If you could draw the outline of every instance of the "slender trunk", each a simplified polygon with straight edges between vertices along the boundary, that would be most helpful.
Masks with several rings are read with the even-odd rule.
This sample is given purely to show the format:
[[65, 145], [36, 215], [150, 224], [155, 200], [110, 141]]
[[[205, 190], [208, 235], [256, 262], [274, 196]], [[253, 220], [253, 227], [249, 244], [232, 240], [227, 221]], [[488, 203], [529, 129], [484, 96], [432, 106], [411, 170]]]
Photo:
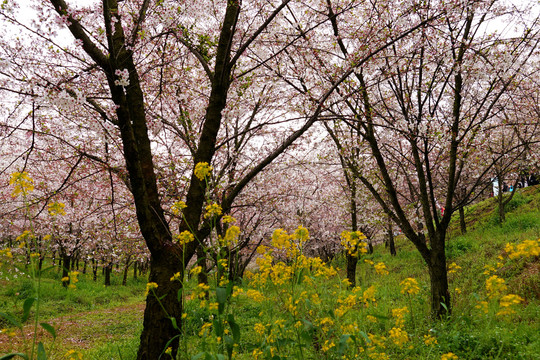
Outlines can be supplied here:
[[105, 277], [104, 284], [106, 286], [110, 286], [111, 284], [111, 273], [113, 268], [113, 264], [114, 263], [110, 262], [104, 267], [104, 273]]
[[128, 272], [130, 265], [131, 255], [129, 255], [126, 260], [124, 268], [123, 275], [122, 285], [125, 286], [127, 285], [127, 280]]
[[136, 260], [133, 265], [133, 277], [136, 281], [137, 278], [137, 275], [138, 263]]
[[459, 207], [459, 212], [460, 224], [461, 234], [466, 234], [467, 230], [465, 219], [465, 214], [463, 205]]
[[93, 257], [92, 259], [92, 263], [93, 281], [95, 282], [97, 281], [97, 277], [98, 265], [98, 260], [95, 260]]
[[[353, 179], [352, 181], [348, 181], [351, 192], [350, 210], [351, 220], [351, 228], [353, 232], [358, 230], [358, 219], [356, 199], [356, 184]], [[356, 271], [358, 260], [358, 256], [352, 256], [347, 252], [346, 258], [347, 262], [347, 278], [349, 282], [349, 286], [352, 288], [356, 286]], [[347, 175], [346, 171], [345, 173], [346, 177]]]
[[86, 274], [87, 270], [87, 262], [86, 257], [83, 264], [83, 269], [82, 273], [85, 274]]
[[367, 243], [368, 243], [368, 254], [373, 254], [374, 251], [372, 241], [370, 238]]
[[395, 242], [393, 232], [393, 225], [392, 220], [389, 216], [388, 219], [387, 235], [387, 239], [386, 243], [390, 250], [390, 254], [395, 257], [397, 254], [395, 247]]
[[70, 266], [71, 258], [68, 254], [63, 254], [62, 257], [62, 278], [68, 278], [68, 280], [62, 282], [63, 286], [66, 287], [70, 284], [69, 275]]

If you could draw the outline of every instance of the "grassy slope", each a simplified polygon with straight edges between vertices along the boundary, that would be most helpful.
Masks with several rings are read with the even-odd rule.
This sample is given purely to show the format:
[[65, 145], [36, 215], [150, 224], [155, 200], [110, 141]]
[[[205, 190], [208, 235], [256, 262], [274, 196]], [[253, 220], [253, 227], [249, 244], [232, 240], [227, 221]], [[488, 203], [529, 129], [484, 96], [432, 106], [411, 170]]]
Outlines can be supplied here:
[[[503, 225], [497, 224], [495, 199], [489, 199], [470, 207], [466, 212], [469, 231], [466, 235], [458, 235], [459, 224], [455, 221], [452, 227], [447, 249], [449, 263], [456, 262], [462, 269], [449, 276], [454, 306], [453, 316], [446, 321], [432, 322], [428, 316], [427, 304], [429, 285], [425, 267], [416, 250], [404, 239], [397, 239], [398, 255], [392, 258], [382, 246], [376, 247], [374, 254], [363, 257], [376, 262], [384, 262], [390, 271], [389, 275], [383, 277], [375, 273], [372, 267], [361, 261], [357, 271], [362, 288], [377, 283], [378, 306], [360, 310], [359, 318], [369, 314], [384, 319], [377, 325], [363, 325], [366, 332], [387, 329], [392, 326], [383, 322], [394, 307], [409, 305], [415, 315], [407, 323], [409, 335], [420, 343], [423, 335], [429, 332], [437, 337], [439, 343], [435, 349], [416, 349], [394, 354], [391, 358], [413, 358], [440, 359], [440, 354], [454, 352], [462, 359], [537, 359], [540, 355], [540, 341], [537, 335], [540, 331], [540, 263], [538, 259], [504, 261], [504, 265], [497, 269], [498, 255], [504, 255], [504, 244], [540, 238], [540, 186], [525, 189], [510, 202], [507, 220]], [[50, 358], [63, 359], [67, 350], [75, 349], [83, 353], [85, 359], [132, 359], [135, 355], [142, 322], [141, 318], [145, 280], [132, 281], [127, 287], [116, 285], [106, 288], [81, 275], [77, 290], [61, 289], [58, 273], [44, 280], [44, 300], [42, 316], [57, 328], [58, 338]], [[475, 307], [485, 296], [485, 265], [496, 267], [495, 273], [506, 280], [508, 292], [517, 294], [526, 300], [511, 321], [482, 313]], [[242, 344], [238, 350], [240, 358], [249, 359], [258, 341], [252, 330], [256, 322], [271, 322], [279, 308], [272, 309], [245, 299], [234, 304], [238, 309], [235, 314], [242, 331]], [[2, 280], [0, 291], [0, 311], [20, 309], [31, 288], [28, 281], [9, 275], [9, 281]], [[189, 315], [185, 326], [187, 333], [186, 342], [192, 355], [196, 352], [200, 340], [198, 333], [202, 322], [209, 317], [208, 311], [200, 309], [196, 301], [187, 301]], [[421, 293], [415, 297], [413, 303], [405, 302], [399, 292], [399, 283], [406, 277], [416, 277], [421, 285]], [[21, 349], [21, 342], [4, 334], [0, 334], [0, 355], [6, 351]], [[337, 291], [345, 292], [337, 280], [321, 293], [321, 299], [332, 299]], [[46, 345], [51, 343], [49, 335], [43, 335]], [[308, 353], [308, 358], [318, 358], [318, 354]], [[344, 269], [344, 264], [338, 260], [336, 265]], [[0, 278], [5, 280], [6, 270]]]

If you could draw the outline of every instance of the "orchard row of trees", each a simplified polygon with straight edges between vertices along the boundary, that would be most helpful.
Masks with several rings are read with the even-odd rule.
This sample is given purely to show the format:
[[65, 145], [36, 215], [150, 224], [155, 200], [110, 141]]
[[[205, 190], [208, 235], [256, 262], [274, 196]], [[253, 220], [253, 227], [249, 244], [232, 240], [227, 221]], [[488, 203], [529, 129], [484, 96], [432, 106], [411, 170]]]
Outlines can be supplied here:
[[[34, 0], [26, 2], [4, 1], [1, 8], [0, 67], [1, 110], [0, 135], [1, 216], [3, 237], [15, 236], [32, 225], [37, 235], [51, 235], [52, 249], [68, 256], [79, 250], [89, 256], [151, 256], [149, 281], [157, 283], [156, 296], [148, 295], [138, 359], [156, 359], [177, 331], [169, 317], [181, 324], [182, 305], [176, 295], [183, 284], [169, 279], [176, 273], [184, 274], [190, 259], [200, 257], [213, 229], [224, 231], [218, 218], [233, 214], [242, 230], [239, 244], [249, 254], [276, 227], [293, 228], [301, 224], [311, 230], [314, 251], [331, 254], [342, 230], [371, 232], [399, 228], [421, 253], [431, 277], [431, 312], [439, 316], [450, 310], [445, 251], [446, 234], [452, 215], [490, 190], [493, 176], [501, 182], [513, 176], [538, 170], [539, 115], [538, 9], [533, 1], [460, 0], [448, 1], [389, 0], [248, 1], [103, 0], [83, 3], [60, 0]], [[14, 197], [9, 182], [12, 173], [31, 175], [35, 189], [31, 194]], [[50, 213], [50, 204], [64, 204], [65, 215]], [[190, 233], [196, 241], [177, 241], [178, 234]], [[207, 217], [207, 206], [218, 205], [221, 210]], [[178, 341], [171, 343], [174, 357], [178, 348]]]

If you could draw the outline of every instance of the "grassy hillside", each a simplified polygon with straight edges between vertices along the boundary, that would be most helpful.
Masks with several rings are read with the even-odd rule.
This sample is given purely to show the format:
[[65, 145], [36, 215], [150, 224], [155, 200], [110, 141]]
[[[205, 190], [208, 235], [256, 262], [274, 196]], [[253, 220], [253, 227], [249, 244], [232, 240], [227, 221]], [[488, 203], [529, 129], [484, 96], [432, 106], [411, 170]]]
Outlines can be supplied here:
[[[466, 235], [458, 235], [459, 225], [455, 220], [447, 245], [450, 287], [453, 311], [447, 319], [436, 321], [429, 317], [429, 281], [426, 268], [414, 247], [404, 238], [397, 238], [397, 256], [391, 257], [383, 245], [375, 247], [374, 255], [362, 255], [358, 268], [359, 287], [349, 290], [344, 281], [344, 259], [339, 257], [330, 267], [294, 254], [287, 264], [262, 261], [263, 270], [252, 274], [234, 288], [225, 285], [217, 290], [212, 285], [209, 300], [199, 296], [202, 292], [193, 279], [186, 284], [185, 321], [181, 338], [181, 358], [216, 358], [217, 354], [243, 359], [530, 359], [540, 358], [540, 258], [540, 186], [520, 190], [509, 205], [507, 220], [503, 225], [497, 223], [495, 198], [468, 207], [466, 214], [469, 231]], [[37, 337], [44, 342], [50, 359], [134, 359], [142, 322], [144, 279], [131, 280], [127, 287], [118, 286], [120, 279], [113, 279], [113, 286], [107, 288], [80, 274], [76, 289], [62, 289], [59, 273], [54, 270], [43, 275], [42, 319], [56, 328], [57, 338], [54, 342], [50, 333], [40, 330]], [[24, 301], [35, 293], [35, 284], [22, 274], [14, 271], [9, 262], [0, 260], [3, 264], [0, 270], [0, 310], [20, 318]], [[10, 351], [28, 351], [33, 332], [33, 326], [24, 328], [25, 340], [18, 329], [0, 320], [0, 356]], [[275, 248], [265, 253], [269, 260], [274, 252], [284, 251]], [[223, 296], [228, 288], [232, 293], [230, 297]], [[171, 359], [166, 353], [161, 359]], [[294, 243], [294, 236], [287, 238]]]

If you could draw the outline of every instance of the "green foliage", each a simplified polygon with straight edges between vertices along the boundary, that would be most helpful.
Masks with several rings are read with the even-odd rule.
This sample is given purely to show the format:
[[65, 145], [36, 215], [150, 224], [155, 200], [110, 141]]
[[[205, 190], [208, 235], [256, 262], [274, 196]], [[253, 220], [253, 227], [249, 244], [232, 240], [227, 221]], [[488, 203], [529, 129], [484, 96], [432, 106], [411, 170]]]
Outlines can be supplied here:
[[[450, 270], [449, 278], [453, 309], [452, 315], [440, 322], [429, 318], [429, 278], [423, 261], [414, 247], [403, 237], [396, 238], [397, 256], [390, 256], [382, 245], [376, 246], [374, 254], [364, 255], [358, 265], [359, 290], [349, 290], [342, 281], [345, 277], [343, 260], [338, 256], [333, 264], [338, 273], [324, 278], [315, 276], [316, 267], [295, 270], [291, 276], [281, 277], [284, 273], [275, 273], [276, 282], [254, 283], [255, 276], [266, 271], [256, 272], [236, 288], [226, 284], [210, 288], [208, 299], [198, 296], [195, 276], [185, 283], [185, 318], [182, 325], [181, 358], [187, 358], [282, 359], [332, 359], [353, 358], [354, 354], [394, 358], [440, 359], [442, 354], [452, 352], [462, 359], [536, 359], [540, 351], [540, 340], [537, 335], [540, 330], [540, 289], [539, 258], [533, 254], [535, 247], [520, 248], [526, 241], [540, 238], [540, 213], [532, 207], [538, 194], [525, 196], [508, 216], [508, 221], [501, 226], [493, 226], [486, 220], [491, 216], [492, 204], [476, 204], [476, 228], [465, 235], [450, 237], [447, 242], [447, 257]], [[66, 289], [61, 286], [60, 275], [52, 270], [42, 280], [42, 326], [47, 335], [41, 341], [46, 350], [56, 335], [58, 345], [48, 358], [62, 358], [73, 346], [66, 338], [76, 338], [83, 346], [77, 349], [85, 359], [135, 359], [142, 325], [142, 300], [146, 279], [130, 280], [127, 287], [116, 285], [104, 287], [100, 281], [94, 283], [88, 275], [80, 274], [76, 289]], [[15, 330], [22, 319], [33, 320], [32, 288], [25, 277], [10, 278], [0, 290], [0, 304], [5, 304], [7, 316], [15, 321]], [[408, 296], [401, 293], [401, 284], [405, 278], [416, 278], [419, 285], [419, 293]], [[487, 279], [500, 279], [507, 289], [495, 296], [487, 287]], [[505, 307], [501, 301], [506, 294], [518, 295], [524, 301]], [[373, 284], [376, 289], [373, 302], [364, 302], [361, 297]], [[77, 327], [54, 329], [60, 316], [67, 323], [76, 323]], [[286, 270], [275, 262], [267, 262], [267, 273]], [[378, 274], [373, 264], [384, 263], [389, 271], [387, 275]], [[394, 343], [400, 338], [396, 328], [403, 330], [407, 336], [403, 347]], [[400, 324], [392, 312], [407, 307]], [[343, 306], [344, 300], [356, 293], [356, 299], [352, 307]], [[291, 267], [299, 264], [298, 260], [289, 259], [286, 266]], [[429, 345], [423, 342], [431, 336], [438, 343]], [[255, 294], [246, 295], [249, 290], [260, 290], [261, 299]], [[206, 336], [200, 336], [204, 326], [208, 329]], [[113, 283], [119, 284], [119, 277], [113, 275]]]

